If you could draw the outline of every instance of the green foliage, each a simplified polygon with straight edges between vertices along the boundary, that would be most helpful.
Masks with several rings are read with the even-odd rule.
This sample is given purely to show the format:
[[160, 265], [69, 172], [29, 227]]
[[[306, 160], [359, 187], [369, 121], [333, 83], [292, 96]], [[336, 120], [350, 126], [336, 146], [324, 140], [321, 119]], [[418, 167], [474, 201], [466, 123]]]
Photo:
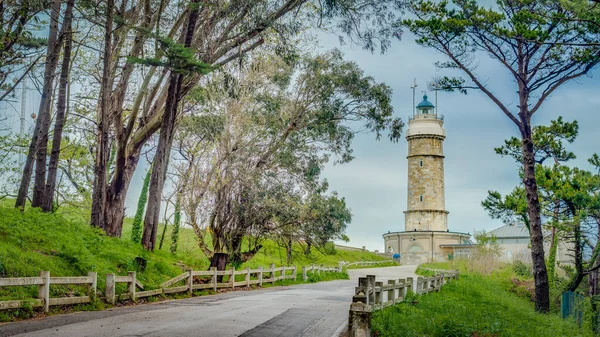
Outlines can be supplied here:
[[557, 314], [537, 314], [530, 300], [521, 297], [509, 291], [509, 282], [498, 276], [484, 276], [469, 274], [461, 274], [459, 281], [452, 281], [445, 285], [440, 292], [415, 297], [412, 301], [406, 301], [398, 305], [374, 313], [372, 323], [376, 336], [411, 337], [415, 336], [450, 337], [492, 336], [523, 337], [537, 336], [541, 337], [554, 336], [592, 336], [591, 332], [579, 329], [574, 322], [562, 320]]
[[334, 243], [330, 241], [325, 244], [323, 248], [323, 252], [327, 255], [334, 255], [336, 254], [336, 250], [335, 245]]
[[173, 229], [171, 235], [171, 240], [170, 253], [175, 254], [177, 250], [177, 245], [179, 237], [179, 233], [181, 220], [181, 207], [180, 198], [177, 198], [176, 205], [175, 203], [174, 220]]
[[512, 264], [513, 271], [514, 271], [516, 275], [523, 277], [528, 277], [526, 278], [532, 277], [531, 265], [527, 265], [527, 264], [520, 260], [514, 260]]
[[148, 197], [148, 190], [151, 177], [152, 167], [151, 165], [145, 176], [137, 207], [132, 226], [131, 236], [131, 240], [136, 243], [140, 243], [141, 239], [142, 231], [142, 223], [144, 215], [144, 212]]
[[[553, 164], [559, 164], [576, 158], [574, 153], [566, 150], [564, 142], [571, 143], [575, 140], [578, 134], [578, 125], [577, 121], [569, 122], [564, 122], [561, 116], [556, 120], [552, 120], [549, 126], [540, 125], [532, 128], [532, 138], [534, 145], [534, 155], [536, 163], [542, 164], [549, 159], [553, 161]], [[494, 149], [496, 153], [503, 156], [511, 156], [517, 163], [522, 164], [522, 147], [521, 140], [515, 137], [511, 137], [510, 139], [506, 140], [504, 145]]]
[[161, 54], [165, 58], [151, 57], [147, 58], [131, 57], [126, 58], [128, 62], [153, 66], [164, 67], [172, 71], [186, 75], [193, 73], [203, 74], [207, 74], [216, 69], [216, 67], [198, 60], [195, 56], [195, 51], [191, 48], [187, 48], [184, 44], [176, 42], [172, 39], [167, 37], [157, 37], [157, 41], [160, 46], [162, 52]]

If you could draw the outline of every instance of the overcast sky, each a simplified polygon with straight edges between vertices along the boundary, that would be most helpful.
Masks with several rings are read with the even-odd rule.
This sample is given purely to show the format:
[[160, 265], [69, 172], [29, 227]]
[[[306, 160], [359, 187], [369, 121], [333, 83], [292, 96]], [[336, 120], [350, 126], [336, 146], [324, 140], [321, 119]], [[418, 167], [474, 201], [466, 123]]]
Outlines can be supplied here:
[[[504, 139], [517, 134], [517, 129], [499, 109], [480, 93], [475, 91], [466, 96], [458, 93], [440, 93], [438, 99], [439, 113], [444, 115], [447, 137], [444, 143], [445, 159], [446, 208], [449, 212], [449, 230], [472, 233], [476, 230], [491, 230], [503, 224], [498, 220], [492, 220], [480, 205], [490, 188], [506, 194], [518, 183], [517, 167], [513, 160], [495, 155], [493, 148], [501, 145]], [[383, 249], [382, 234], [388, 231], [403, 231], [407, 189], [407, 141], [403, 138], [399, 143], [391, 143], [385, 138], [377, 142], [373, 134], [363, 134], [356, 137], [353, 144], [355, 160], [347, 164], [327, 167], [324, 172], [332, 190], [338, 191], [346, 200], [353, 213], [353, 220], [347, 230], [352, 246], [367, 246], [369, 250]], [[412, 110], [412, 93], [409, 88], [416, 77], [418, 85], [417, 98], [421, 97], [427, 81], [441, 74], [434, 66], [435, 61], [445, 61], [443, 55], [416, 45], [413, 36], [407, 33], [400, 42], [395, 42], [385, 55], [363, 51], [360, 47], [340, 46], [336, 36], [320, 34], [322, 52], [337, 47], [344, 52], [346, 59], [354, 61], [370, 76], [389, 85], [393, 90], [394, 113], [405, 121]], [[600, 101], [599, 80], [591, 77], [581, 79], [564, 86], [555, 93], [534, 116], [533, 124], [545, 124], [561, 115], [567, 120], [577, 119], [580, 123], [580, 136], [570, 148], [579, 158], [572, 163], [587, 168], [587, 159], [595, 152], [600, 152], [599, 113]], [[478, 74], [509, 107], [514, 109], [517, 101], [515, 85], [507, 73], [485, 54], [478, 61]], [[147, 164], [141, 162], [133, 179], [126, 203], [128, 216], [134, 214]], [[3, 125], [12, 125], [14, 132], [18, 130], [19, 102], [14, 105], [0, 104], [1, 115], [10, 117]], [[34, 90], [30, 90], [27, 99], [27, 111], [37, 111], [39, 96]], [[26, 128], [32, 131], [33, 121], [28, 115]]]
[[[447, 137], [444, 143], [445, 163], [446, 208], [449, 212], [449, 230], [473, 233], [474, 230], [490, 230], [503, 225], [501, 221], [491, 219], [480, 205], [489, 190], [497, 190], [504, 194], [518, 184], [517, 166], [512, 159], [495, 155], [493, 148], [502, 145], [504, 139], [519, 135], [516, 126], [482, 93], [473, 90], [467, 96], [457, 93], [438, 93], [438, 113], [444, 114]], [[356, 136], [353, 146], [356, 159], [348, 164], [327, 167], [324, 173], [332, 189], [344, 196], [353, 214], [353, 220], [347, 230], [351, 246], [365, 246], [370, 250], [384, 250], [382, 235], [388, 231], [403, 231], [407, 189], [407, 142], [404, 138], [396, 144], [383, 139], [377, 142], [371, 133]], [[394, 43], [391, 49], [383, 55], [363, 51], [360, 47], [340, 46], [335, 36], [321, 36], [322, 50], [339, 47], [344, 52], [346, 59], [354, 61], [370, 76], [389, 85], [393, 90], [393, 104], [396, 115], [406, 121], [412, 110], [412, 79], [417, 78], [417, 98], [421, 97], [427, 82], [433, 78], [447, 73], [434, 67], [435, 61], [446, 61], [443, 55], [415, 44], [413, 35], [405, 34], [402, 41]], [[587, 159], [595, 152], [600, 152], [600, 108], [599, 79], [588, 77], [564, 86], [553, 95], [533, 117], [534, 125], [545, 124], [561, 115], [568, 121], [575, 119], [580, 122], [580, 135], [569, 148], [579, 157], [572, 163], [588, 168]], [[505, 71], [485, 55], [480, 55], [477, 72], [488, 86], [514, 111], [517, 102], [516, 85]], [[435, 100], [432, 93], [429, 101]]]

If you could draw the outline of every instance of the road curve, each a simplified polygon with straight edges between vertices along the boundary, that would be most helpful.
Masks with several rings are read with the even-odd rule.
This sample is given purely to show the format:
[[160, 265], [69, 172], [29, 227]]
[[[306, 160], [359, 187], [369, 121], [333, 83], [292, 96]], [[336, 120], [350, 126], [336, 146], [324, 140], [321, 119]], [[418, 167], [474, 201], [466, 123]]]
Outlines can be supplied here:
[[395, 279], [414, 276], [415, 266], [393, 267], [348, 270], [351, 280], [342, 280], [254, 290], [229, 292], [209, 296], [205, 296], [90, 312], [80, 312], [0, 325], [0, 337], [17, 336], [62, 337], [74, 336], [103, 337], [115, 337], [146, 336], [150, 337], [175, 336], [263, 337], [280, 336], [329, 337], [337, 334], [347, 323], [349, 305], [359, 276], [376, 275], [378, 280]]

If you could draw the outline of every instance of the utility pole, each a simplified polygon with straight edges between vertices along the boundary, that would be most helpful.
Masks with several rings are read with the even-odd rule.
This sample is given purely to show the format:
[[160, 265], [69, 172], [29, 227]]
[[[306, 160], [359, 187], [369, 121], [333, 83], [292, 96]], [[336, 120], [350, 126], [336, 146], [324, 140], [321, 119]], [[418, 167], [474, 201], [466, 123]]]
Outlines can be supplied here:
[[411, 88], [413, 92], [412, 99], [413, 115], [414, 117], [415, 111], [415, 93], [417, 86], [416, 82], [416, 78], [414, 78], [414, 82], [413, 86], [409, 87]]

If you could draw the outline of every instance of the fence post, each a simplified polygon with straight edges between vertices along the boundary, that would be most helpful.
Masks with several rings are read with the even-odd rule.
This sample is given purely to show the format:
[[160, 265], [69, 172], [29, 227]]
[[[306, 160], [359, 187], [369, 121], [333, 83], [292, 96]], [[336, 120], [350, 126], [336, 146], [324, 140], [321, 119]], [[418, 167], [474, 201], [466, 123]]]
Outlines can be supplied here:
[[246, 286], [249, 287], [250, 287], [250, 269], [248, 266], [246, 269], [246, 278], [245, 276]]
[[97, 273], [95, 272], [88, 272], [88, 276], [91, 280], [91, 284], [89, 286], [88, 292], [91, 300], [93, 300], [96, 298], [97, 292]]
[[302, 266], [302, 279], [305, 283], [307, 280], [307, 270], [306, 266]]
[[417, 280], [416, 289], [416, 293], [417, 295], [421, 295], [422, 294], [423, 286], [423, 279], [422, 277], [418, 277]]
[[194, 269], [190, 268], [187, 282], [188, 284], [188, 291], [190, 296], [194, 295], [193, 294], [193, 270]]
[[401, 286], [398, 290], [398, 294], [397, 299], [398, 299], [402, 298], [403, 301], [406, 297], [407, 291], [407, 282], [403, 279], [399, 279], [397, 284], [401, 284]]
[[233, 290], [235, 287], [235, 267], [232, 267], [231, 274], [231, 286]]
[[343, 262], [338, 262], [338, 268], [337, 272], [341, 273], [343, 270], [343, 264], [344, 266]]
[[133, 301], [135, 301], [136, 297], [135, 298], [136, 288], [136, 273], [135, 271], [131, 271], [127, 273], [130, 278], [129, 288], [130, 298]]
[[356, 294], [353, 298], [353, 302], [350, 307], [349, 315], [348, 330], [350, 337], [370, 337], [371, 307], [369, 300], [369, 277], [360, 277], [358, 281], [358, 286], [356, 289]]
[[274, 284], [275, 282], [275, 266], [274, 264], [270, 264], [270, 269], [271, 283]]
[[215, 267], [211, 267], [211, 269], [213, 272], [212, 282], [213, 284], [213, 291], [216, 292], [217, 292], [217, 268]]
[[114, 305], [115, 303], [115, 274], [111, 273], [107, 274], [106, 275], [106, 280], [105, 295], [106, 301], [110, 304]]
[[375, 282], [375, 287], [380, 289], [375, 289], [375, 301], [376, 305], [383, 309], [383, 290], [382, 292], [383, 283], [382, 281], [379, 281]]
[[377, 302], [375, 302], [375, 280], [376, 276], [374, 275], [367, 275], [368, 285], [367, 298], [368, 296], [368, 304], [372, 305]]
[[395, 294], [396, 286], [396, 281], [394, 280], [388, 280], [388, 285], [392, 285], [393, 286], [392, 289], [388, 290], [387, 293], [387, 301], [392, 301], [392, 304], [396, 304], [396, 298]]
[[263, 285], [263, 267], [261, 266], [259, 266], [259, 276], [258, 274], [259, 282], [259, 286], [262, 287]]
[[297, 279], [297, 267], [298, 266], [294, 265], [293, 274], [293, 280], [296, 281]]
[[38, 298], [43, 300], [44, 302], [44, 311], [47, 312], [49, 311], [49, 303], [50, 297], [49, 293], [50, 285], [50, 272], [48, 271], [40, 271], [40, 276], [43, 280], [44, 284], [42, 285], [38, 285]]
[[[406, 284], [404, 285], [410, 285], [410, 289], [411, 291], [416, 293], [416, 291], [414, 289], [414, 279], [411, 277], [407, 277], [406, 280]], [[406, 296], [408, 290], [405, 286], [404, 296]]]

